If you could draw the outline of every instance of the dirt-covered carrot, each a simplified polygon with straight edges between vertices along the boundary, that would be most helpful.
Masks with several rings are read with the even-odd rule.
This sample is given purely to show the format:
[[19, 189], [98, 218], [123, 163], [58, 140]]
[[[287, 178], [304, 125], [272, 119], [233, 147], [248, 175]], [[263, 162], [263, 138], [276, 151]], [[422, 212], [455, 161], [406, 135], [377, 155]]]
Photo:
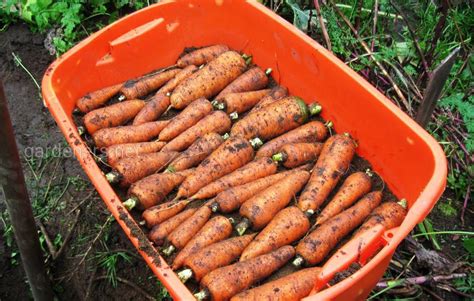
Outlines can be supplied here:
[[170, 100], [168, 96], [160, 94], [156, 95], [149, 101], [146, 104], [135, 117], [133, 121], [133, 125], [139, 125], [148, 122], [156, 120], [166, 111], [170, 104]]
[[171, 121], [167, 120], [165, 121], [158, 121], [148, 122], [140, 125], [120, 126], [122, 127], [106, 128], [102, 129], [93, 134], [93, 139], [95, 144], [97, 148], [107, 147], [113, 145], [129, 143], [133, 143], [144, 142], [148, 141], [158, 136], [161, 131]]
[[194, 101], [188, 106], [178, 115], [174, 118], [166, 128], [160, 133], [159, 138], [160, 141], [169, 141], [176, 137], [183, 132], [194, 125], [200, 120], [210, 113], [213, 109], [211, 104], [207, 99], [201, 98]]
[[213, 46], [204, 47], [193, 51], [184, 55], [177, 60], [177, 66], [182, 68], [186, 66], [193, 65], [199, 66], [200, 65], [205, 64], [211, 61], [216, 58], [223, 53], [229, 51], [229, 47], [225, 45], [211, 45]]
[[262, 158], [252, 161], [230, 173], [205, 186], [192, 196], [191, 199], [206, 199], [214, 196], [228, 188], [248, 183], [258, 179], [264, 177], [274, 174], [277, 170], [277, 164], [270, 158]]
[[291, 143], [283, 146], [276, 154], [272, 156], [272, 159], [277, 162], [282, 162], [282, 165], [288, 168], [292, 168], [315, 160], [319, 155], [322, 149], [322, 143]]
[[162, 252], [168, 256], [172, 253], [177, 249], [180, 250], [186, 246], [186, 245], [195, 235], [203, 226], [209, 219], [212, 212], [209, 207], [205, 204], [198, 209], [192, 216], [187, 219], [180, 225], [168, 235], [167, 239], [169, 243], [168, 247]]
[[190, 202], [189, 200], [183, 200], [179, 201], [172, 201], [151, 207], [145, 210], [142, 214], [142, 216], [148, 228], [150, 228], [165, 221], [181, 212]]
[[253, 159], [254, 153], [253, 146], [247, 140], [237, 137], [231, 137], [223, 143], [205, 159], [201, 163], [196, 169], [194, 173], [187, 177], [180, 187], [177, 194], [177, 198], [190, 197], [200, 190], [201, 188], [215, 180], [241, 167]]
[[368, 218], [363, 224], [357, 231], [354, 235], [356, 235], [372, 228], [379, 224], [383, 225], [387, 231], [388, 230], [400, 226], [406, 216], [407, 212], [406, 207], [407, 205], [406, 200], [403, 200], [399, 202], [386, 202], [375, 208]]
[[338, 214], [353, 204], [357, 200], [364, 195], [368, 193], [371, 189], [371, 180], [370, 176], [366, 173], [362, 172], [357, 172], [348, 176], [345, 180], [342, 185], [334, 196], [318, 216], [316, 220], [316, 225], [320, 225], [334, 216]]
[[290, 244], [304, 236], [311, 226], [308, 218], [301, 210], [294, 206], [290, 206], [277, 213], [270, 222], [256, 237], [246, 248], [242, 253], [240, 260], [241, 261], [247, 260], [263, 254], [265, 254], [282, 246]]
[[132, 184], [128, 192], [128, 198], [126, 202], [129, 206], [134, 207], [136, 206], [140, 209], [145, 209], [163, 202], [168, 194], [183, 181], [187, 176], [193, 172], [192, 168], [181, 172], [171, 173], [159, 173], [150, 175]]
[[164, 242], [168, 234], [172, 232], [175, 229], [187, 219], [194, 214], [197, 208], [189, 208], [168, 219], [161, 223], [154, 226], [148, 235], [149, 239], [157, 245], [162, 245]]
[[284, 246], [268, 254], [262, 255], [252, 259], [245, 261], [238, 262], [229, 266], [219, 268], [211, 272], [204, 277], [201, 282], [202, 291], [194, 295], [199, 300], [210, 298], [215, 301], [221, 301], [230, 299], [233, 296], [246, 289], [257, 282], [267, 277], [281, 267], [294, 256], [296, 250], [291, 246]]
[[297, 127], [306, 122], [309, 116], [319, 113], [322, 108], [318, 105], [312, 105], [309, 109], [302, 99], [292, 96], [290, 96], [269, 105], [262, 109], [247, 115], [242, 119], [233, 125], [231, 132], [231, 136], [239, 136], [248, 139], [259, 137], [260, 139], [267, 140], [271, 139]]
[[135, 80], [131, 80], [126, 82], [120, 90], [121, 93], [125, 98], [130, 99], [139, 98], [145, 96], [163, 85], [178, 74], [182, 70], [177, 68], [169, 70], [162, 71], [144, 76]]
[[227, 238], [231, 235], [233, 227], [231, 223], [228, 218], [221, 216], [217, 216], [210, 219], [196, 234], [185, 246], [177, 255], [174, 260], [172, 265], [172, 269], [175, 270], [181, 268], [185, 259], [196, 252], [214, 243], [218, 242]]
[[308, 180], [310, 176], [309, 172], [301, 170], [289, 175], [246, 201], [241, 207], [239, 212], [243, 219], [236, 227], [237, 232], [241, 235], [245, 232], [250, 225], [255, 230], [259, 230], [265, 227], [279, 211], [288, 205], [288, 204], [304, 186]]
[[126, 187], [136, 182], [141, 179], [154, 173], [169, 164], [178, 154], [177, 152], [158, 152], [152, 153], [143, 154], [132, 157], [123, 158], [116, 163], [114, 170], [105, 175], [107, 179], [110, 183], [116, 183], [120, 182], [120, 186]]
[[190, 76], [198, 69], [195, 65], [190, 65], [180, 70], [175, 76], [175, 77], [170, 80], [164, 85], [156, 92], [155, 96], [161, 94], [165, 95], [172, 92], [175, 88], [177, 85]]
[[93, 134], [99, 130], [105, 128], [109, 128], [118, 126], [123, 124], [135, 117], [136, 114], [145, 106], [145, 102], [141, 100], [131, 100], [118, 103], [102, 108], [91, 111], [84, 116], [84, 124], [89, 134]]
[[218, 57], [210, 62], [191, 76], [184, 80], [176, 87], [171, 95], [171, 106], [177, 109], [182, 109], [199, 97], [209, 98], [215, 95], [236, 78], [245, 70], [246, 64], [244, 60], [237, 52], [231, 51], [227, 51], [218, 56]]
[[150, 142], [128, 143], [122, 144], [118, 144], [107, 147], [104, 151], [104, 159], [110, 166], [114, 167], [117, 162], [122, 159], [126, 157], [130, 157], [135, 156], [140, 154], [151, 153], [160, 151], [165, 144], [165, 142], [155, 141]]
[[355, 153], [356, 145], [354, 141], [347, 135], [335, 135], [329, 138], [324, 144], [322, 151], [312, 172], [310, 180], [301, 194], [298, 201], [298, 207], [309, 215], [312, 215], [321, 205], [334, 188], [343, 174], [348, 170], [351, 161]]
[[206, 134], [214, 132], [219, 134], [223, 134], [229, 131], [231, 127], [231, 121], [228, 115], [221, 111], [214, 111], [200, 120], [194, 125], [180, 134], [175, 138], [168, 142], [163, 148], [164, 151], [181, 151], [186, 149], [190, 146], [199, 138]]
[[253, 107], [259, 100], [270, 92], [270, 89], [265, 89], [261, 90], [236, 93], [230, 93], [221, 98], [221, 100], [213, 102], [213, 106], [217, 109], [225, 111], [229, 114], [234, 113], [242, 113], [247, 111]]
[[258, 193], [262, 191], [277, 182], [281, 180], [290, 174], [298, 170], [310, 170], [311, 166], [303, 166], [298, 169], [281, 172], [276, 174], [265, 177], [243, 185], [233, 187], [226, 190], [218, 194], [212, 201], [210, 206], [213, 212], [219, 212], [228, 213], [236, 210], [246, 201]]
[[259, 67], [253, 67], [241, 75], [228, 85], [216, 96], [215, 100], [219, 101], [228, 94], [233, 93], [237, 93], [258, 90], [264, 88], [268, 83], [268, 78], [265, 72]]
[[177, 274], [183, 283], [192, 277], [198, 281], [199, 281], [208, 273], [218, 268], [228, 265], [238, 258], [247, 245], [252, 241], [256, 234], [247, 235], [230, 238], [223, 241], [212, 244], [192, 254], [184, 260], [184, 266], [188, 267]]
[[314, 265], [320, 263], [328, 254], [342, 239], [363, 222], [370, 212], [380, 204], [382, 197], [382, 191], [376, 191], [367, 194], [359, 200], [356, 204], [340, 213], [319, 226], [302, 240], [296, 247], [297, 257], [293, 262], [294, 266], [299, 266], [304, 263], [308, 265]]
[[224, 142], [224, 138], [220, 135], [216, 133], [212, 132], [204, 135], [203, 137], [199, 138], [188, 148], [183, 152], [174, 160], [167, 166], [166, 172], [174, 172], [184, 170], [196, 166]]
[[312, 121], [273, 139], [265, 143], [256, 153], [256, 157], [268, 157], [273, 155], [278, 152], [283, 145], [291, 143], [310, 143], [321, 142], [326, 138], [328, 131], [327, 127], [322, 123], [318, 121]]
[[87, 113], [102, 106], [113, 96], [118, 93], [123, 84], [118, 84], [111, 86], [89, 93], [77, 100], [76, 105], [79, 110], [84, 113]]
[[275, 86], [277, 87], [273, 87], [268, 95], [263, 97], [252, 109], [249, 113], [252, 113], [284, 97], [288, 96], [288, 90], [286, 87], [280, 86]]
[[309, 295], [313, 288], [320, 272], [322, 268], [316, 267], [311, 268], [307, 268], [288, 275], [243, 292], [231, 298], [230, 301], [254, 301], [269, 300], [292, 301], [300, 300]]

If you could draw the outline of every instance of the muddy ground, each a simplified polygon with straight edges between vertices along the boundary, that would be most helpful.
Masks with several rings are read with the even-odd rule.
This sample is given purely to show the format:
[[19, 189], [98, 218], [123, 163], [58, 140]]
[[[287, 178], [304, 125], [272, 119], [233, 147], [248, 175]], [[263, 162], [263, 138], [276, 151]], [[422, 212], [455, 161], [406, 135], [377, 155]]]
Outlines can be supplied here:
[[[100, 299], [140, 300], [152, 297], [160, 300], [169, 298], [163, 288], [129, 242], [117, 224], [112, 221], [109, 226], [104, 226], [109, 215], [104, 205], [85, 176], [76, 160], [65, 151], [60, 152], [41, 160], [44, 151], [64, 150], [66, 145], [62, 135], [48, 111], [43, 105], [38, 95], [38, 89], [25, 70], [14, 64], [12, 52], [21, 58], [23, 64], [39, 83], [45, 70], [54, 59], [44, 47], [44, 36], [30, 32], [26, 26], [18, 25], [0, 33], [0, 76], [3, 80], [16, 135], [18, 146], [23, 159], [25, 174], [29, 187], [32, 200], [36, 205], [36, 210], [46, 217], [42, 219], [46, 231], [52, 239], [59, 236], [64, 239], [72, 228], [71, 238], [60, 256], [53, 261], [50, 255], [47, 259], [48, 271], [54, 285], [55, 292], [59, 300], [83, 300], [87, 298]], [[8, 246], [7, 235], [2, 235], [0, 239], [0, 300], [26, 300], [31, 298], [19, 256], [12, 256], [13, 247]], [[460, 204], [452, 202], [456, 212], [450, 217], [436, 208], [430, 216], [436, 230], [472, 230], [472, 211], [468, 209], [465, 215], [465, 227], [460, 225]], [[444, 254], [452, 261], [466, 260], [466, 254], [459, 236], [446, 236], [441, 239]], [[434, 296], [452, 300], [463, 299], [462, 294], [441, 289], [435, 284], [428, 284], [417, 298], [430, 299]], [[119, 252], [126, 254], [129, 261], [119, 257], [116, 266], [116, 284], [111, 283], [104, 263], [101, 264], [101, 254], [115, 254]], [[394, 257], [401, 263], [407, 263], [414, 251], [405, 242]], [[411, 275], [423, 275], [437, 272], [430, 266], [424, 267], [415, 260], [410, 265]], [[61, 189], [53, 203], [43, 202], [53, 194], [55, 186]], [[4, 223], [0, 223], [0, 229], [3, 234], [7, 230]], [[5, 210], [4, 202], [0, 202], [0, 212]], [[452, 196], [447, 192], [441, 202]], [[406, 292], [398, 292], [400, 297], [405, 296]], [[44, 242], [45, 254], [49, 254]], [[397, 268], [392, 269], [396, 276]], [[430, 247], [430, 243], [426, 242], [425, 246]]]

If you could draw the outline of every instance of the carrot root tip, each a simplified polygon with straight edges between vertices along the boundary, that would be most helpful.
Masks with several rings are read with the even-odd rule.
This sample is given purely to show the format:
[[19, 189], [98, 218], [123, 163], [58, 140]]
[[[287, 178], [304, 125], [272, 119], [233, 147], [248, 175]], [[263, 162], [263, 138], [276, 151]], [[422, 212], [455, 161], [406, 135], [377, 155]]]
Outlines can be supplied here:
[[401, 199], [398, 203], [399, 205], [406, 209], [408, 204], [406, 199]]
[[230, 223], [230, 224], [234, 225], [236, 222], [236, 220], [234, 218], [230, 217], [228, 219]]
[[247, 218], [243, 218], [241, 222], [238, 224], [237, 224], [235, 228], [239, 235], [240, 236], [242, 236], [246, 231], [249, 227], [250, 226], [250, 222]]
[[202, 300], [206, 300], [206, 299], [210, 298], [210, 294], [208, 290], [206, 289], [203, 290], [195, 294], [194, 295], [195, 298], [200, 301]]
[[263, 141], [260, 138], [256, 137], [258, 138], [251, 139], [249, 142], [254, 149], [258, 149], [259, 147], [263, 145]]
[[219, 210], [219, 204], [216, 202], [215, 202], [211, 204], [210, 207], [211, 211], [215, 213], [216, 212]]
[[130, 198], [126, 200], [123, 204], [129, 211], [133, 209], [137, 204], [138, 203], [138, 199], [135, 197], [130, 197]]
[[168, 247], [167, 248], [163, 250], [163, 254], [167, 256], [169, 256], [174, 252], [176, 248], [172, 245], [168, 245], [170, 246]]
[[302, 266], [304, 262], [303, 256], [302, 258], [300, 255], [297, 255], [295, 259], [293, 260], [292, 264], [293, 266], [298, 268]]
[[233, 121], [238, 120], [239, 116], [237, 112], [232, 112], [234, 113], [229, 114], [230, 119]]
[[107, 163], [107, 156], [104, 152], [104, 154], [99, 154], [101, 155], [95, 156], [95, 158], [96, 162], [100, 162]]
[[310, 116], [312, 116], [318, 114], [322, 111], [322, 106], [316, 103], [315, 103], [313, 104], [312, 104], [308, 107]]
[[126, 99], [125, 94], [124, 96], [123, 94], [119, 96], [118, 99], [120, 101], [122, 101]]
[[85, 132], [85, 128], [82, 126], [78, 126], [77, 129], [79, 136], [83, 136]]
[[106, 177], [107, 181], [112, 184], [117, 183], [121, 180], [121, 175], [116, 171], [112, 171], [108, 173], [107, 172]]
[[267, 68], [265, 71], [265, 73], [267, 76], [271, 74], [273, 70], [271, 69], [273, 68]]
[[179, 279], [180, 279], [182, 283], [184, 283], [193, 276], [193, 273], [191, 269], [185, 269], [177, 273]]

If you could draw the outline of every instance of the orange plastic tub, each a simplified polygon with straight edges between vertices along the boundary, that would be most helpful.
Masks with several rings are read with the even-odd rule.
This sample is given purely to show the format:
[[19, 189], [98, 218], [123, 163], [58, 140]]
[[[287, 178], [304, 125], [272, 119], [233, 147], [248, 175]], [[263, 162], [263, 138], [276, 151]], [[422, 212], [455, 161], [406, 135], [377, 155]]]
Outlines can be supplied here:
[[[78, 134], [71, 116], [75, 101], [87, 92], [124, 81], [162, 67], [173, 64], [185, 47], [222, 43], [240, 51], [252, 54], [255, 63], [264, 68], [272, 68], [274, 78], [283, 85], [287, 86], [292, 94], [301, 96], [308, 102], [318, 101], [324, 106], [323, 117], [332, 121], [337, 132], [349, 132], [359, 143], [358, 154], [368, 160], [398, 198], [407, 198], [410, 212], [400, 227], [386, 233], [375, 228], [373, 235], [367, 238], [366, 259], [379, 246], [384, 246], [374, 257], [352, 276], [331, 287], [326, 286], [323, 278], [317, 287], [326, 289], [309, 296], [304, 300], [363, 300], [383, 274], [396, 247], [431, 210], [445, 188], [447, 171], [446, 158], [441, 148], [434, 139], [376, 89], [324, 48], [280, 17], [253, 0], [184, 0], [179, 1], [165, 1], [134, 13], [93, 34], [54, 62], [44, 75], [42, 86], [45, 102], [75, 153], [77, 158], [113, 215], [153, 271], [168, 289], [173, 298], [180, 300], [194, 300], [192, 294], [169, 268], [122, 205], [119, 199], [90, 154]], [[344, 268], [351, 259], [342, 256], [325, 275], [329, 275], [339, 268]]]

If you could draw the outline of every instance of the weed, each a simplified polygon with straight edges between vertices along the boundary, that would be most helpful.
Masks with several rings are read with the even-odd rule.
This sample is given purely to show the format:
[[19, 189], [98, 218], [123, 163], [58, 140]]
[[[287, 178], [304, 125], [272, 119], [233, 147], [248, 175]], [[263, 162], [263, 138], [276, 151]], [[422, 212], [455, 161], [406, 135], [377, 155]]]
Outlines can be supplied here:
[[117, 287], [117, 265], [120, 260], [123, 260], [129, 263], [131, 262], [131, 258], [126, 252], [122, 251], [111, 252], [108, 250], [101, 252], [97, 252], [95, 257], [98, 261], [99, 266], [100, 266], [106, 270], [106, 275], [108, 280], [113, 287]]

